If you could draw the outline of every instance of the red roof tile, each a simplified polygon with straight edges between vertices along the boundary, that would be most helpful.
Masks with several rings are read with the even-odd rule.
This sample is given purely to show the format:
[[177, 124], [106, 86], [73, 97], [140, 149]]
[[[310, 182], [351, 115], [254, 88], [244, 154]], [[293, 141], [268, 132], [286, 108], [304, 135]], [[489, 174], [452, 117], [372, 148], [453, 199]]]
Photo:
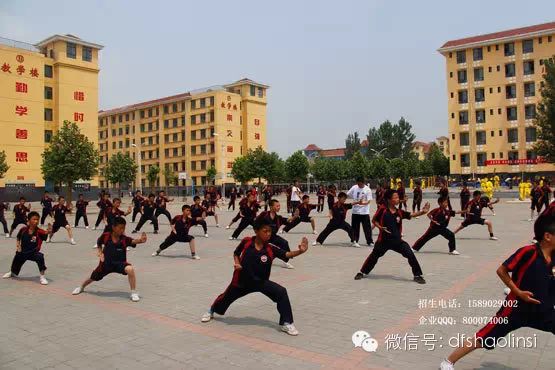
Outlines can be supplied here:
[[322, 157], [343, 157], [345, 154], [345, 148], [337, 148], [335, 149], [328, 149], [322, 150], [318, 153]]
[[367, 147], [369, 144], [368, 139], [367, 141], [366, 139], [362, 141], [361, 144], [362, 147]]
[[450, 48], [462, 46], [468, 44], [479, 43], [499, 39], [511, 37], [515, 37], [515, 38], [538, 32], [550, 30], [555, 30], [555, 22], [541, 24], [512, 29], [498, 32], [475, 36], [453, 40], [447, 42], [441, 46], [440, 50], [446, 48]]
[[314, 144], [310, 144], [303, 150], [306, 151], [319, 151], [322, 149], [320, 148]]

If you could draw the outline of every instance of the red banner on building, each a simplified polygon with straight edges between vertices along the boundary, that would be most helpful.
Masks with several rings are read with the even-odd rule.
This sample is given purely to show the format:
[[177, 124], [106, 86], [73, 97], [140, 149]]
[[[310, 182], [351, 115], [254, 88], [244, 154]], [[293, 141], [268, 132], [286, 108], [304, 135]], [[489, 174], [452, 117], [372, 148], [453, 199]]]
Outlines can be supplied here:
[[543, 163], [546, 161], [541, 158], [537, 158], [535, 159], [521, 159], [511, 160], [507, 159], [501, 160], [486, 160], [485, 163], [486, 166], [499, 165], [509, 165], [530, 164], [538, 164]]

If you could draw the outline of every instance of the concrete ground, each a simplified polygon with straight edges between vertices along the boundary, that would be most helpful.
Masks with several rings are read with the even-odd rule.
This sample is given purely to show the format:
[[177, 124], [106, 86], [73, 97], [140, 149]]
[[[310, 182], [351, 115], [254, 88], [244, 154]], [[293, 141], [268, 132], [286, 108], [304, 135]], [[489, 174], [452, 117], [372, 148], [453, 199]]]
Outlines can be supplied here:
[[[516, 249], [528, 243], [532, 233], [528, 204], [503, 202], [496, 206], [496, 217], [485, 209], [484, 215], [493, 221], [498, 241], [489, 241], [486, 227], [469, 227], [456, 236], [460, 256], [447, 255], [447, 242], [440, 237], [431, 241], [417, 256], [423, 268], [428, 285], [414, 284], [407, 261], [393, 251], [386, 254], [369, 277], [359, 281], [352, 280], [370, 250], [366, 245], [359, 249], [350, 247], [344, 232], [338, 231], [331, 235], [325, 246], [310, 247], [307, 253], [293, 260], [294, 271], [273, 266], [272, 279], [288, 288], [297, 327], [301, 333], [297, 338], [278, 331], [276, 305], [262, 295], [255, 294], [242, 298], [232, 305], [226, 315], [206, 324], [200, 323], [200, 317], [230, 281], [233, 269], [232, 251], [238, 242], [226, 240], [232, 231], [224, 228], [235, 212], [220, 211], [222, 228], [216, 228], [213, 218], [208, 218], [210, 238], [204, 239], [200, 227], [192, 230], [201, 260], [190, 260], [188, 245], [176, 244], [156, 259], [150, 255], [169, 232], [168, 220], [161, 218], [161, 233], [153, 236], [151, 225], [145, 225], [149, 240], [128, 254], [128, 260], [136, 267], [141, 301], [135, 304], [129, 300], [129, 289], [126, 277], [113, 274], [92, 285], [81, 295], [72, 297], [71, 292], [90, 273], [99, 261], [91, 247], [101, 232], [80, 228], [75, 231], [76, 246], [70, 245], [63, 230], [56, 234], [52, 243], [44, 245], [49, 286], [39, 285], [36, 264], [26, 263], [18, 279], [0, 280], [0, 369], [69, 368], [90, 369], [108, 368], [129, 369], [332, 369], [434, 369], [449, 352], [449, 338], [462, 334], [471, 335], [484, 325], [478, 321], [495, 314], [497, 308], [469, 306], [488, 305], [487, 300], [503, 299], [503, 285], [494, 273], [499, 264]], [[457, 364], [457, 369], [553, 369], [555, 361], [555, 340], [552, 334], [522, 328], [515, 334], [535, 337], [535, 348], [506, 348], [490, 351], [478, 350]], [[366, 352], [352, 344], [352, 334], [360, 330], [367, 331], [380, 344], [376, 352]], [[0, 237], [0, 269], [8, 272], [15, 247], [15, 240]], [[405, 238], [411, 245], [429, 225], [425, 217], [405, 223]], [[294, 248], [303, 235], [314, 241], [308, 224], [302, 224], [285, 236]], [[318, 230], [322, 230], [327, 222], [326, 214], [315, 214]], [[181, 203], [169, 207], [173, 215], [180, 209]], [[450, 227], [455, 229], [461, 221], [453, 218]]]

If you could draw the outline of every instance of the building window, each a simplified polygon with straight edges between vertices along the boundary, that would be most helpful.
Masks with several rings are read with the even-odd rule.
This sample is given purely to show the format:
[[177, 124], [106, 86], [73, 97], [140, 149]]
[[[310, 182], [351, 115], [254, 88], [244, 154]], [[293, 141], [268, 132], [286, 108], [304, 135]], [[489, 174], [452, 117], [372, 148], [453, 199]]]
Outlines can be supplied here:
[[92, 60], [92, 48], [85, 46], [83, 46], [82, 51], [82, 60], [84, 61], [91, 62]]
[[478, 67], [480, 68], [474, 68], [474, 81], [476, 82], [485, 80], [484, 79], [484, 74], [483, 67]]
[[173, 103], [172, 106], [172, 112], [174, 113], [178, 111], [178, 108], [177, 103]]
[[507, 130], [508, 143], [518, 143], [518, 129], [516, 128], [512, 128]]
[[172, 122], [173, 126], [173, 128], [179, 127], [178, 126], [178, 119], [176, 118], [174, 118]]
[[196, 109], [196, 100], [192, 100], [191, 103], [191, 109]]
[[250, 85], [250, 96], [255, 96], [256, 94], [256, 87], [254, 85]]
[[468, 94], [467, 90], [462, 90], [458, 91], [458, 100], [459, 104], [464, 104], [468, 103]]
[[166, 128], [166, 130], [169, 126], [169, 120], [165, 119], [167, 120], [164, 120], [164, 128]]
[[528, 82], [524, 83], [524, 96], [527, 97], [531, 97], [535, 96], [535, 83], [533, 82]]
[[483, 51], [482, 47], [478, 47], [473, 49], [473, 61], [481, 61], [483, 58]]
[[206, 106], [206, 102], [205, 98], [201, 98], [203, 99], [200, 99], [200, 108], [205, 108]]
[[264, 89], [260, 87], [258, 89], [258, 96], [259, 98], [263, 98], [264, 94]]
[[477, 166], [485, 166], [485, 164], [487, 157], [486, 153], [477, 153]]
[[209, 98], [210, 106], [214, 106], [214, 97], [212, 96], [210, 97]]
[[508, 63], [506, 64], [505, 65], [505, 75], [507, 78], [516, 76], [515, 63]]
[[50, 78], [54, 77], [53, 76], [53, 67], [50, 65], [45, 65], [44, 68], [44, 76]]
[[66, 54], [68, 58], [76, 59], [76, 44], [70, 42], [66, 42]]
[[206, 121], [206, 115], [207, 114], [204, 113], [200, 114], [200, 121], [201, 123], [205, 123]]
[[461, 167], [470, 167], [470, 161], [469, 154], [467, 153], [463, 153], [465, 154], [460, 154], [460, 161]]
[[506, 86], [506, 99], [515, 99], [517, 95], [516, 96], [517, 92], [516, 86], [515, 84], [511, 84]]
[[457, 51], [456, 54], [457, 63], [465, 63], [466, 61], [466, 54], [465, 50], [460, 50], [462, 51]]
[[486, 117], [485, 110], [476, 110], [476, 123], [477, 123], [481, 124], [486, 122]]
[[526, 150], [526, 159], [530, 160], [534, 160], [537, 159], [537, 154], [536, 152], [532, 150], [528, 150], [527, 152]]
[[517, 119], [517, 107], [515, 106], [511, 107], [507, 107], [507, 120], [510, 121], [516, 121]]
[[490, 65], [488, 68], [488, 72], [491, 73], [492, 72], [492, 68]]
[[192, 115], [191, 118], [191, 124], [196, 124], [196, 115]]
[[534, 127], [527, 127], [525, 130], [526, 142], [535, 142], [537, 139], [536, 132], [536, 128]]
[[46, 143], [50, 143], [51, 141], [52, 136], [53, 132], [50, 130], [45, 130], [44, 133], [44, 140]]
[[525, 119], [534, 119], [536, 116], [536, 106], [533, 104], [528, 104], [530, 105], [525, 105]]
[[509, 151], [508, 154], [508, 160], [511, 161], [515, 161], [519, 159], [518, 151]]
[[460, 133], [460, 146], [468, 146], [469, 144], [469, 135], [466, 131], [465, 133]]
[[495, 152], [492, 152], [491, 154], [491, 158], [494, 159], [495, 159]]
[[[522, 52], [525, 53], [529, 53], [533, 52], [533, 39], [529, 39], [527, 40], [523, 40], [522, 45]], [[541, 38], [540, 39], [541, 41]]]
[[164, 114], [168, 114], [169, 112], [169, 107], [168, 105], [164, 105], [163, 108], [163, 110]]
[[523, 74], [525, 75], [529, 75], [534, 74], [534, 61], [532, 60], [528, 60], [530, 61], [524, 61], [523, 64]]
[[460, 111], [459, 114], [459, 125], [468, 124], [468, 111]]
[[477, 88], [479, 89], [475, 89], [475, 101], [478, 102], [483, 102], [485, 99], [485, 93], [483, 88]]
[[53, 98], [53, 92], [52, 87], [46, 86], [44, 88], [44, 98], [48, 100], [54, 99]]
[[466, 83], [467, 81], [467, 71], [465, 70], [458, 70], [457, 73], [458, 79], [458, 83]]
[[505, 43], [504, 46], [504, 55], [507, 56], [513, 56], [515, 53], [515, 47], [514, 42], [510, 42], [512, 43]]
[[44, 120], [47, 121], [53, 121], [53, 113], [52, 109], [48, 108], [45, 108], [44, 111]]
[[479, 145], [485, 145], [486, 143], [486, 131], [477, 131], [476, 134], [476, 144]]

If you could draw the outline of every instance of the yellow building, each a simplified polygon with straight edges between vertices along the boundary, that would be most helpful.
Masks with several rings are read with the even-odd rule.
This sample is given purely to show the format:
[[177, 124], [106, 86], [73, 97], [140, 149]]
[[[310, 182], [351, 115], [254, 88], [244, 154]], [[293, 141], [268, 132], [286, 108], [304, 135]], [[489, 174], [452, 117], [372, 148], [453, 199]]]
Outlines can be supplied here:
[[419, 160], [423, 160], [427, 158], [432, 144], [435, 144], [443, 154], [448, 158], [450, 154], [449, 149], [449, 140], [446, 136], [441, 136], [436, 138], [434, 142], [428, 142], [414, 141], [412, 151], [416, 154]]
[[537, 105], [541, 99], [540, 90], [544, 68], [542, 61], [555, 55], [555, 22], [538, 25], [449, 41], [444, 44], [438, 51], [445, 57], [448, 100], [449, 127], [450, 167], [451, 173], [460, 175], [502, 173], [549, 173], [555, 170], [553, 164], [541, 163], [532, 147], [537, 139], [534, 121]]
[[[98, 75], [99, 71], [98, 56], [101, 45], [84, 41], [72, 35], [54, 35], [34, 45], [6, 39], [0, 38], [0, 133], [0, 149], [6, 152], [9, 169], [4, 178], [0, 180], [0, 192], [9, 193], [23, 193], [29, 195], [41, 192], [51, 184], [45, 184], [40, 168], [42, 161], [41, 154], [55, 132], [65, 120], [77, 122], [85, 135], [93, 142], [97, 143], [98, 97]], [[96, 179], [88, 185], [97, 186]]]
[[[180, 186], [202, 186], [207, 184], [207, 170], [212, 166], [216, 168], [217, 174], [215, 181], [216, 185], [236, 183], [231, 175], [232, 163], [236, 158], [257, 147], [267, 148], [266, 135], [266, 126], [267, 86], [248, 79], [243, 79], [231, 84], [196, 90], [177, 95], [99, 112], [98, 127], [99, 148], [101, 153], [101, 170], [112, 155], [118, 152], [128, 153], [141, 166], [134, 187], [173, 185], [166, 183], [164, 173], [166, 169], [175, 173], [186, 174], [186, 180], [180, 180]], [[148, 183], [146, 174], [152, 165], [157, 165], [161, 169], [158, 181], [154, 184]], [[108, 187], [106, 179], [100, 178], [100, 187]]]

